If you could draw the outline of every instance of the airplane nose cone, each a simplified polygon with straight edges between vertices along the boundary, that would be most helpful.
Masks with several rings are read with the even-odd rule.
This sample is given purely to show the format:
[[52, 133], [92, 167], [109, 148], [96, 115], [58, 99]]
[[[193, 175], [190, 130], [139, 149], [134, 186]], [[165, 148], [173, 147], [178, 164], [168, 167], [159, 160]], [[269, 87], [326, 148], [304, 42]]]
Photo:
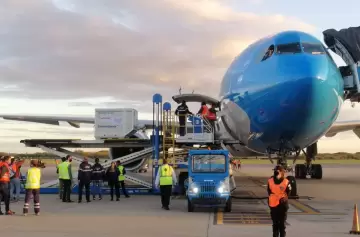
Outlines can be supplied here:
[[[259, 112], [260, 123], [262, 118], [262, 122], [267, 123], [268, 131], [272, 131], [273, 135], [262, 138], [276, 148], [280, 144], [273, 144], [274, 141], [285, 140], [291, 143], [292, 145], [301, 147], [306, 146], [306, 140], [313, 141], [317, 137], [321, 137], [330, 126], [336, 120], [342, 100], [341, 100], [343, 88], [342, 79], [338, 72], [327, 61], [320, 58], [313, 61], [306, 61], [302, 63], [300, 70], [295, 70], [293, 74], [289, 73], [287, 79], [278, 84], [275, 89], [271, 92], [272, 96], [269, 95], [270, 100], [278, 104], [272, 108], [264, 106]], [[263, 105], [267, 104], [270, 105], [270, 103], [263, 102]], [[276, 138], [274, 139], [274, 133]]]

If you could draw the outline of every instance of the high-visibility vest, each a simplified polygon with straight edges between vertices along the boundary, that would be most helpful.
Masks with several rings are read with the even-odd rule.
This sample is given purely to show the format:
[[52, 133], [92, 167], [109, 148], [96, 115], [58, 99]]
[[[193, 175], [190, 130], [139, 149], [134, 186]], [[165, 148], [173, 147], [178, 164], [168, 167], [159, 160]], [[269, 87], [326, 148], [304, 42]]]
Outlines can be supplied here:
[[7, 170], [3, 176], [1, 177], [0, 178], [0, 182], [6, 183], [10, 182], [10, 168], [8, 164], [9, 163], [4, 162], [3, 161], [1, 165], [0, 163], [0, 172], [4, 165], [7, 169]]
[[119, 164], [118, 169], [120, 173], [119, 177], [118, 178], [119, 181], [124, 181], [125, 179], [125, 175], [123, 174], [124, 168], [121, 164], [120, 166]]
[[35, 167], [32, 167], [31, 169], [30, 167], [27, 173], [27, 177], [26, 182], [25, 189], [39, 189], [40, 187], [41, 172], [39, 168]]
[[59, 179], [70, 180], [69, 170], [68, 170], [70, 163], [71, 162], [66, 161], [64, 162], [63, 162], [58, 165], [59, 173]]
[[201, 114], [203, 117], [207, 117], [209, 110], [209, 109], [206, 105], [202, 105], [202, 110]]
[[269, 206], [271, 207], [275, 207], [279, 205], [281, 199], [287, 196], [286, 189], [289, 183], [288, 179], [284, 178], [284, 180], [279, 184], [275, 184], [273, 177], [268, 180], [268, 184], [271, 191], [271, 193], [269, 196]]
[[159, 172], [160, 172], [160, 186], [165, 185], [171, 185], [173, 184], [172, 175], [172, 171], [171, 167], [167, 164], [163, 165], [162, 165]]

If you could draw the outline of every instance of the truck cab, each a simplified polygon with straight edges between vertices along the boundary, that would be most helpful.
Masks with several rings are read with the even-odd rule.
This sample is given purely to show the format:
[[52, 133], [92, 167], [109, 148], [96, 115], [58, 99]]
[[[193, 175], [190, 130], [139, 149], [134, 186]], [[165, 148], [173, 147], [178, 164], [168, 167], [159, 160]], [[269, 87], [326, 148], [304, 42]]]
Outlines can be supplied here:
[[188, 212], [193, 212], [195, 207], [225, 208], [225, 211], [230, 212], [232, 204], [231, 196], [230, 175], [230, 165], [229, 152], [225, 150], [190, 150], [188, 154], [188, 179], [185, 185], [186, 191]]

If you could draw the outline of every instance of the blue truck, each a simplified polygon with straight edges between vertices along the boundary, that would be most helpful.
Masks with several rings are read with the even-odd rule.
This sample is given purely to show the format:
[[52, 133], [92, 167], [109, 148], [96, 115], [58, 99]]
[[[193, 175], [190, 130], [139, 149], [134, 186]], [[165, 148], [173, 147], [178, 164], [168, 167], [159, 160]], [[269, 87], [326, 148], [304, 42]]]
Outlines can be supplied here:
[[226, 212], [231, 212], [232, 204], [230, 178], [230, 164], [229, 152], [225, 150], [190, 150], [188, 154], [188, 178], [185, 183], [188, 212], [193, 212], [195, 207], [224, 208]]

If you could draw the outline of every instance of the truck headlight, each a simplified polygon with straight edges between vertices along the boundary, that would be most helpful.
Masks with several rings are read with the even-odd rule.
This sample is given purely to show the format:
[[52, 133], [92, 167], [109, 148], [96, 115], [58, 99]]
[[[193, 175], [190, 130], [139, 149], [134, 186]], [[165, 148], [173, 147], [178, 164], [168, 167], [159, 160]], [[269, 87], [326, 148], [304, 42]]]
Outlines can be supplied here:
[[224, 180], [224, 182], [221, 182], [220, 185], [217, 190], [220, 194], [221, 193], [229, 192], [229, 183], [225, 181], [227, 181], [228, 180]]
[[197, 187], [192, 187], [193, 194], [194, 192], [195, 194], [199, 192], [197, 191], [199, 191]]
[[223, 193], [224, 191], [224, 187], [222, 186], [218, 188], [218, 191], [219, 193]]

